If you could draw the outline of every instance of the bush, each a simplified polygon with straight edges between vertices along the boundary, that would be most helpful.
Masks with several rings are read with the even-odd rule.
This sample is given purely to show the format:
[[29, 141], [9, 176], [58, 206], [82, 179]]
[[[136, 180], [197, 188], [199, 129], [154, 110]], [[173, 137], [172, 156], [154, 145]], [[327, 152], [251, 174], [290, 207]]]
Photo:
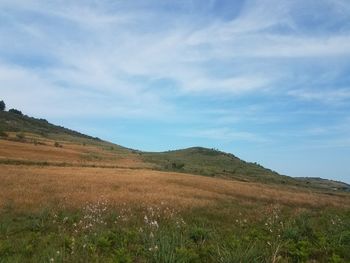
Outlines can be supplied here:
[[10, 109], [9, 112], [15, 114], [23, 116], [23, 113], [20, 111], [16, 109]]
[[6, 106], [3, 100], [1, 100], [0, 103], [0, 111], [4, 111], [6, 107]]
[[183, 169], [185, 165], [186, 164], [173, 162], [172, 164], [172, 168], [175, 169]]
[[62, 146], [63, 145], [59, 144], [60, 143], [56, 141], [54, 144], [55, 147], [59, 147], [62, 148]]
[[1, 130], [0, 131], [0, 137], [8, 137], [8, 134]]

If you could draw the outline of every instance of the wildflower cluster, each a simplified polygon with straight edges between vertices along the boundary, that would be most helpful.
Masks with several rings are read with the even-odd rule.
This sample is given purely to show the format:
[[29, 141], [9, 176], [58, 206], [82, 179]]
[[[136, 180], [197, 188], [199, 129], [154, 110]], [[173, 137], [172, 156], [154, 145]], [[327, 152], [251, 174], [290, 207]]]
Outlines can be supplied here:
[[124, 203], [123, 202], [123, 206], [118, 210], [118, 214], [115, 219], [114, 223], [116, 224], [120, 224], [120, 222], [126, 222], [132, 218], [133, 217], [133, 213], [131, 208], [129, 207]]
[[234, 219], [235, 224], [239, 226], [244, 228], [245, 227], [246, 227], [248, 223], [248, 219], [244, 217], [243, 216], [241, 212], [239, 212], [238, 215], [239, 216]]
[[148, 245], [148, 251], [152, 252], [156, 252], [159, 248], [160, 244], [159, 243], [159, 237], [161, 234], [161, 227], [174, 226], [178, 228], [184, 227], [186, 223], [176, 210], [171, 208], [162, 202], [160, 205], [142, 207], [143, 215], [142, 222], [143, 220], [143, 226], [139, 228], [139, 232], [144, 236], [145, 241]]
[[267, 212], [269, 213], [269, 216], [268, 216], [264, 225], [265, 226], [265, 230], [271, 234], [277, 234], [277, 237], [280, 238], [280, 234], [282, 231], [284, 227], [284, 224], [280, 217], [280, 213], [281, 213], [280, 209], [278, 206], [274, 206], [270, 208], [269, 208]]
[[342, 225], [343, 223], [342, 219], [338, 216], [337, 215], [333, 216], [330, 220], [331, 224], [335, 226]]

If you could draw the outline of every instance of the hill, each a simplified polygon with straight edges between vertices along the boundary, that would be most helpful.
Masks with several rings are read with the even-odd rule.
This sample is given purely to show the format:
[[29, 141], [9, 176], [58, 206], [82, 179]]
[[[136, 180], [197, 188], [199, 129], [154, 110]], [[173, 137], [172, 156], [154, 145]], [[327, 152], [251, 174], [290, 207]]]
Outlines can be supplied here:
[[232, 178], [243, 181], [280, 182], [280, 183], [292, 180], [292, 178], [280, 175], [280, 174], [255, 163], [245, 162], [232, 154], [219, 151], [219, 150], [200, 147], [192, 147], [192, 148], [156, 153], [143, 153], [144, 159], [148, 162], [155, 163], [161, 170], [182, 172], [215, 177]]
[[54, 134], [59, 135], [66, 135], [74, 137], [89, 139], [96, 140], [100, 140], [99, 138], [95, 138], [63, 127], [51, 124], [47, 120], [43, 119], [39, 119], [15, 113], [10, 112], [0, 111], [0, 131], [15, 132], [26, 132], [38, 134], [43, 136], [54, 135]]
[[186, 173], [244, 181], [280, 184], [330, 190], [349, 191], [349, 186], [345, 184], [335, 186], [334, 182], [328, 180], [304, 179], [288, 177], [266, 168], [258, 164], [244, 161], [232, 154], [213, 149], [199, 147], [163, 152], [143, 152], [127, 148], [59, 126], [54, 125], [43, 119], [38, 119], [10, 112], [2, 111], [0, 115], [0, 134], [4, 140], [1, 141], [2, 147], [0, 151], [0, 162], [7, 163], [19, 163], [49, 165], [72, 166], [82, 165], [84, 166], [145, 168], [166, 171]]
[[137, 155], [133, 153], [130, 149], [89, 136], [80, 133], [60, 126], [54, 125], [42, 119], [38, 119], [9, 112], [0, 112], [0, 162], [6, 164], [57, 166], [80, 166], [103, 167], [116, 167], [143, 168], [148, 165]]
[[[246, 162], [231, 154], [199, 147], [159, 153], [150, 153], [133, 150], [54, 125], [42, 120], [7, 112], [0, 112], [0, 262], [210, 262], [349, 262], [350, 195], [346, 192], [329, 188], [328, 182], [317, 179], [296, 179], [280, 175], [257, 164]], [[342, 185], [332, 182], [332, 187]]]

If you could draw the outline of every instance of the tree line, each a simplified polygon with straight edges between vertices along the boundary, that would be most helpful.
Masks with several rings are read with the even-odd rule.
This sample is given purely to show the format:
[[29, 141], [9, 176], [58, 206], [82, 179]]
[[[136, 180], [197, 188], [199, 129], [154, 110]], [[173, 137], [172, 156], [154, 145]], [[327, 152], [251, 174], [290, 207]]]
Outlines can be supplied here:
[[[8, 112], [13, 113], [19, 115], [23, 115], [21, 111], [13, 108], [11, 109], [9, 109]], [[6, 109], [6, 105], [4, 101], [2, 99], [0, 102], [0, 111], [5, 111]]]

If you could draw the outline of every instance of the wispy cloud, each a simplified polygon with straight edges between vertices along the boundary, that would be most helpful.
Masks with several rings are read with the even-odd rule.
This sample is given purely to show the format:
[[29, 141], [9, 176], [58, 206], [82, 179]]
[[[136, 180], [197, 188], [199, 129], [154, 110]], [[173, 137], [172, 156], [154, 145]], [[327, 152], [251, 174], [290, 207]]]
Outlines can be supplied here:
[[[159, 132], [166, 125], [173, 125], [184, 139], [201, 138], [203, 142], [250, 142], [254, 145], [263, 145], [291, 147], [288, 138], [293, 138], [293, 143], [303, 146], [309, 142], [321, 140], [348, 145], [344, 130], [329, 130], [330, 123], [335, 127], [345, 121], [349, 111], [350, 81], [348, 74], [350, 67], [350, 5], [348, 0], [299, 0], [291, 1], [269, 0], [221, 1], [161, 1], [157, 0], [143, 1], [88, 1], [1, 0], [0, 5], [0, 94], [10, 107], [19, 107], [26, 113], [43, 117], [81, 120], [91, 118], [112, 118], [117, 123], [122, 120], [137, 120], [153, 127], [146, 137], [155, 136], [171, 141]], [[336, 142], [337, 136], [342, 139]]]
[[[163, 114], [169, 114], [172, 110], [170, 106], [166, 105], [154, 94], [140, 91], [136, 96], [135, 89], [131, 89], [131, 93], [126, 91], [130, 84], [124, 83], [123, 92], [118, 92], [118, 90], [106, 90], [103, 92], [99, 89], [89, 89], [88, 86], [82, 86], [83, 81], [78, 80], [73, 82], [72, 79], [65, 79], [70, 85], [59, 83], [62, 79], [49, 77], [41, 72], [37, 73], [31, 70], [27, 70], [20, 67], [14, 67], [2, 66], [0, 63], [0, 81], [2, 86], [1, 93], [5, 98], [9, 106], [21, 105], [25, 112], [37, 116], [44, 115], [50, 117], [66, 116], [75, 117], [107, 117], [132, 118], [137, 117], [150, 118], [162, 118]], [[75, 83], [76, 87], [71, 87], [69, 81]]]
[[303, 89], [291, 90], [287, 93], [290, 95], [303, 100], [310, 101], [317, 101], [321, 103], [332, 104], [337, 103], [341, 103], [346, 102], [350, 100], [350, 88], [336, 88], [332, 90], [307, 90]]
[[[278, 1], [247, 1], [239, 15], [230, 21], [210, 20], [203, 23], [195, 23], [187, 16], [183, 23], [178, 21], [175, 15], [169, 14], [167, 22], [170, 27], [165, 30], [157, 24], [162, 18], [156, 19], [157, 9], [136, 9], [124, 8], [119, 1], [114, 6], [107, 2], [67, 3], [63, 5], [38, 1], [31, 1], [17, 6], [14, 2], [4, 1], [1, 5], [6, 8], [2, 13], [8, 18], [14, 31], [2, 47], [9, 48], [8, 43], [20, 34], [25, 34], [21, 38], [30, 39], [29, 43], [19, 45], [17, 52], [23, 50], [53, 62], [55, 66], [44, 72], [47, 76], [51, 76], [56, 83], [63, 82], [69, 83], [73, 87], [85, 86], [99, 90], [113, 90], [119, 93], [129, 92], [138, 97], [145, 85], [135, 85], [135, 79], [151, 80], [155, 78], [162, 78], [171, 80], [179, 91], [197, 95], [203, 95], [217, 93], [240, 94], [272, 87], [284, 73], [256, 72], [243, 65], [241, 70], [225, 68], [225, 73], [220, 76], [211, 69], [223, 63], [229, 66], [231, 62], [243, 57], [259, 59], [267, 57], [271, 58], [350, 55], [350, 40], [347, 34], [311, 36], [294, 34], [298, 29], [292, 15], [297, 4]], [[39, 13], [41, 18], [29, 23], [24, 19], [16, 19], [24, 14], [29, 19]], [[291, 30], [292, 34], [286, 34], [285, 29]], [[337, 6], [345, 4], [339, 0]], [[45, 21], [52, 22], [50, 27]], [[269, 6], [274, 6], [273, 11]]]

